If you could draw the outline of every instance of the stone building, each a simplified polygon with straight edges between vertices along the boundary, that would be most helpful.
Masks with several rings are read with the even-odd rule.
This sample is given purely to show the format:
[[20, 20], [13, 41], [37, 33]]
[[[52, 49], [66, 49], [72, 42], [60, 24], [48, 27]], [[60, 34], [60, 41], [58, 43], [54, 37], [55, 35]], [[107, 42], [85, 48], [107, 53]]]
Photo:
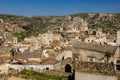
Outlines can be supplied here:
[[4, 22], [2, 18], [0, 18], [0, 24], [4, 23]]
[[13, 44], [18, 44], [18, 38], [17, 37], [13, 37]]
[[113, 62], [114, 59], [113, 58], [114, 55], [117, 47], [113, 46], [106, 45], [102, 45], [87, 43], [83, 43], [77, 42], [73, 45], [77, 52], [74, 52], [74, 54], [78, 54], [78, 56], [79, 60], [84, 61], [100, 62], [105, 62], [106, 60], [105, 53], [107, 52], [111, 53], [111, 59], [110, 57], [109, 62]]
[[14, 47], [18, 47], [20, 51], [20, 52], [24, 52], [24, 51], [29, 49], [31, 45], [31, 43], [24, 41], [23, 42], [15, 44], [14, 43]]
[[120, 70], [120, 31], [118, 31], [117, 34], [117, 43], [116, 41], [117, 45], [117, 49], [115, 53], [114, 58], [115, 70]]

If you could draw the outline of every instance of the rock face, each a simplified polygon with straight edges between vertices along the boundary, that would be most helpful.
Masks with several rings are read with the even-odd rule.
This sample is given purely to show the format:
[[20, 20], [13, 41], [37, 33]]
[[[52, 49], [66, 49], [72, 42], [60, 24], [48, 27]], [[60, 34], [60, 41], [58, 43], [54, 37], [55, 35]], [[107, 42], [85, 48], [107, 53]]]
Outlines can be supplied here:
[[[47, 22], [49, 22], [50, 24], [48, 27], [47, 25], [45, 26], [50, 28], [51, 24], [52, 26], [52, 28], [53, 30], [61, 27], [62, 25], [63, 29], [69, 30], [70, 28], [68, 27], [72, 27], [74, 29], [79, 29], [81, 25], [84, 26], [88, 26], [88, 28], [96, 28], [94, 29], [98, 28], [102, 28], [104, 32], [116, 33], [117, 30], [120, 29], [120, 14], [86, 14], [82, 13], [84, 14], [78, 14], [62, 17], [37, 17], [37, 20]], [[52, 24], [51, 23], [53, 23], [54, 21], [54, 25]], [[34, 20], [36, 19], [35, 17]]]
[[62, 27], [64, 28], [64, 30], [76, 32], [74, 31], [87, 31], [88, 29], [88, 24], [83, 18], [75, 17], [73, 18], [70, 16], [66, 17], [64, 18], [66, 19], [64, 19]]

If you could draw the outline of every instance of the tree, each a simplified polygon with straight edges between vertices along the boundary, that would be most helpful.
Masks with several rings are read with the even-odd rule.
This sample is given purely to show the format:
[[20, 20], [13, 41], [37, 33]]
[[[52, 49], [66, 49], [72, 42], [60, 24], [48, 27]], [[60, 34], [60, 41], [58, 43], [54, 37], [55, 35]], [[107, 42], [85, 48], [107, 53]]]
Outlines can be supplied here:
[[25, 40], [23, 39], [30, 36], [28, 34], [27, 32], [21, 32], [19, 33], [17, 32], [13, 34], [14, 36], [18, 37], [19, 41]]
[[109, 60], [112, 55], [112, 53], [108, 51], [106, 52], [105, 53], [104, 58], [105, 56], [107, 60], [107, 64]]

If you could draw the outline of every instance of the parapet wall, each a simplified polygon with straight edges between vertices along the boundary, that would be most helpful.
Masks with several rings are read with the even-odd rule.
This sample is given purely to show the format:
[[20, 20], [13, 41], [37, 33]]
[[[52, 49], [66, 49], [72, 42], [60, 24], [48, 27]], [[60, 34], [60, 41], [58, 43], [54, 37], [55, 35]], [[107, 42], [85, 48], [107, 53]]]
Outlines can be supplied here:
[[99, 75], [87, 73], [79, 72], [75, 72], [75, 80], [117, 80], [117, 77], [113, 76], [111, 76]]

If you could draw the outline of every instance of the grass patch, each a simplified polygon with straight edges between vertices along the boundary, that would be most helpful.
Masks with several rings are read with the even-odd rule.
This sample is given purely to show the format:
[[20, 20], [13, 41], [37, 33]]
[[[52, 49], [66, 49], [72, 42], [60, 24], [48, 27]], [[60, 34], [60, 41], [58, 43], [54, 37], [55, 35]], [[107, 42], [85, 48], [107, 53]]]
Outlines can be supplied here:
[[23, 78], [31, 79], [40, 80], [62, 80], [63, 77], [54, 76], [48, 75], [44, 73], [40, 73], [35, 71], [32, 71], [24, 69], [25, 70], [23, 70], [19, 73], [21, 74]]

